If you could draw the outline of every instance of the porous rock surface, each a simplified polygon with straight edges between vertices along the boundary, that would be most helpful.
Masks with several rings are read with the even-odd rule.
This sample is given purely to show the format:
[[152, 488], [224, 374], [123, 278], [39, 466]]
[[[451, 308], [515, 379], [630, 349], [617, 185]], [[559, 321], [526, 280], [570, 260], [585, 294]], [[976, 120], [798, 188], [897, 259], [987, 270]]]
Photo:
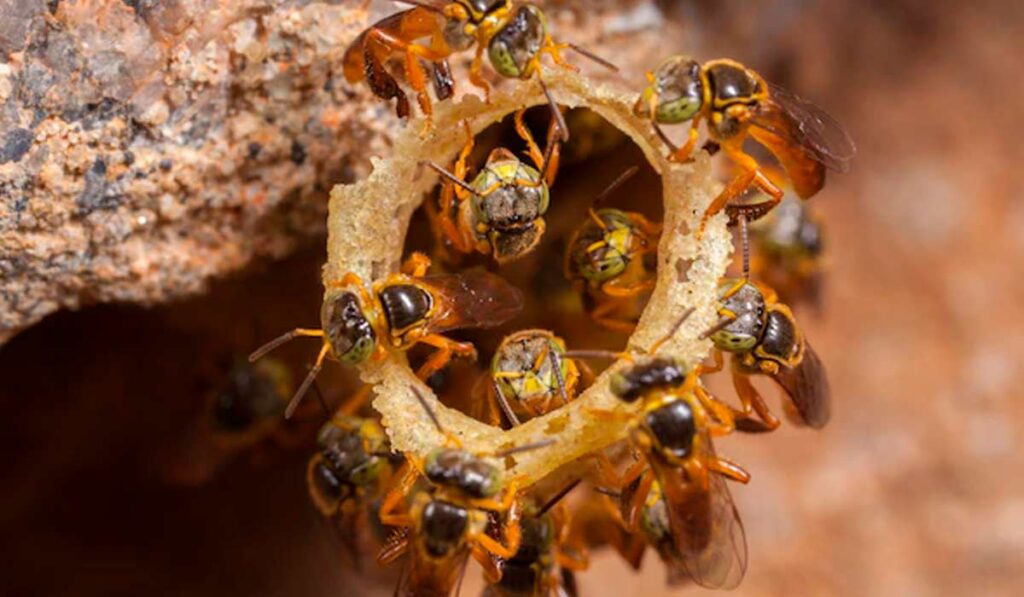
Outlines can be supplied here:
[[[111, 300], [149, 304], [200, 292], [210, 279], [238, 270], [256, 257], [281, 257], [304, 239], [322, 238], [327, 194], [332, 185], [368, 174], [370, 155], [388, 156], [390, 138], [400, 127], [389, 106], [373, 100], [364, 87], [347, 85], [339, 67], [345, 48], [370, 21], [395, 10], [389, 2], [328, 2], [253, 0], [51, 0], [44, 2], [0, 1], [0, 240], [0, 343], [55, 310]], [[632, 3], [632, 11], [611, 11], [618, 5], [556, 3], [547, 9], [554, 28], [581, 43], [621, 43], [630, 38], [646, 38], [648, 48], [657, 41], [651, 33], [663, 25], [652, 5]], [[645, 45], [634, 40], [628, 56], [612, 56], [635, 75]], [[460, 93], [469, 87], [460, 77]]]

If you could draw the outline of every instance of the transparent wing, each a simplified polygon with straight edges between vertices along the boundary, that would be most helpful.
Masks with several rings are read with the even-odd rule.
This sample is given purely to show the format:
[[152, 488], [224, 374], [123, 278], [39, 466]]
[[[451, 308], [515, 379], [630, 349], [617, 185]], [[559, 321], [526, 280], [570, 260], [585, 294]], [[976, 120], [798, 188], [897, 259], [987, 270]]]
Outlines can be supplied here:
[[803, 149], [814, 159], [831, 170], [846, 173], [849, 169], [849, 163], [856, 153], [856, 148], [852, 140], [838, 122], [818, 106], [779, 86], [769, 83], [769, 98], [761, 102], [752, 119], [754, 125], [769, 131], [785, 140], [795, 148]]
[[498, 326], [518, 315], [522, 311], [523, 299], [521, 291], [507, 282], [502, 278], [481, 268], [474, 268], [456, 275], [438, 275], [425, 277], [419, 280], [432, 290], [437, 304], [437, 314], [431, 325], [431, 330], [439, 332], [463, 328], [489, 328]]
[[789, 396], [803, 423], [813, 428], [823, 428], [830, 419], [830, 388], [824, 366], [810, 344], [805, 344], [803, 359], [797, 366], [790, 368], [782, 367], [773, 378]]
[[[723, 477], [716, 473], [708, 473], [708, 486], [705, 490], [682, 478], [682, 471], [677, 471], [678, 481], [684, 485], [680, 491], [667, 491], [669, 515], [679, 559], [679, 564], [689, 577], [700, 586], [711, 589], [731, 589], [737, 587], [743, 578], [747, 565], [747, 549], [744, 529], [739, 515]], [[707, 446], [708, 456], [715, 456], [709, 437], [704, 433], [703, 445]]]

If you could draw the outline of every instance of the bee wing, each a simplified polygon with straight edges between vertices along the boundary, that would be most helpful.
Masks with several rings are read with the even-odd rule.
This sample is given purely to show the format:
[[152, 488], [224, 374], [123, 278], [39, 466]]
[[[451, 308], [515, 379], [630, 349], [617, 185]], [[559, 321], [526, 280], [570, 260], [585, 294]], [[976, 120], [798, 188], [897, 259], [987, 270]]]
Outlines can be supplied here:
[[814, 350], [806, 340], [803, 357], [799, 364], [792, 368], [781, 367], [779, 372], [772, 377], [789, 396], [802, 422], [813, 428], [820, 429], [826, 425], [830, 417], [830, 388], [824, 366]]
[[523, 297], [521, 291], [498, 276], [480, 268], [474, 268], [456, 275], [440, 275], [423, 277], [421, 282], [432, 289], [437, 306], [437, 313], [430, 328], [437, 332], [465, 328], [489, 328], [498, 326], [518, 315], [522, 311]]
[[[744, 530], [740, 517], [724, 479], [720, 474], [708, 472], [708, 487], [704, 489], [681, 479], [682, 471], [676, 471], [679, 482], [685, 484], [681, 492], [666, 489], [669, 517], [679, 558], [679, 565], [689, 578], [702, 587], [713, 589], [731, 589], [737, 587], [744, 576], [747, 565], [747, 549]], [[709, 437], [705, 434], [705, 443], [709, 456], [715, 456]], [[677, 582], [683, 579], [677, 574], [670, 574]]]
[[756, 126], [769, 131], [784, 139], [794, 146], [804, 150], [819, 163], [834, 171], [845, 172], [849, 171], [849, 161], [854, 157], [856, 150], [855, 144], [839, 123], [821, 108], [809, 101], [779, 86], [768, 83], [769, 93], [768, 99], [761, 102], [752, 119], [752, 123]]

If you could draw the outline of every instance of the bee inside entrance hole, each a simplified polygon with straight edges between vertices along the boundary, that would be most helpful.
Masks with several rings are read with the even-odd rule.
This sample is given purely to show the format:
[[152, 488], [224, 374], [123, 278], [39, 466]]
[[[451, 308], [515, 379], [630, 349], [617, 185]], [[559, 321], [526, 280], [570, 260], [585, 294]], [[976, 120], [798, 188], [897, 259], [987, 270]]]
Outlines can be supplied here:
[[[497, 418], [488, 402], [498, 384], [515, 411], [523, 372], [541, 373], [541, 362], [529, 363], [542, 339], [523, 343], [516, 354], [508, 355], [501, 343], [512, 334], [526, 330], [546, 330], [571, 349], [623, 351], [629, 335], [647, 301], [656, 276], [658, 238], [663, 217], [661, 180], [636, 143], [596, 113], [587, 109], [565, 110], [571, 140], [559, 147], [558, 166], [543, 203], [531, 211], [516, 204], [528, 194], [500, 197], [500, 175], [484, 181], [488, 170], [499, 174], [511, 158], [533, 169], [533, 175], [544, 179], [540, 158], [554, 134], [550, 130], [551, 113], [547, 105], [527, 109], [521, 119], [540, 152], [531, 156], [522, 130], [517, 131], [514, 112], [476, 135], [461, 170], [456, 162], [438, 165], [464, 184], [441, 177], [412, 218], [404, 249], [405, 257], [418, 250], [434, 261], [430, 273], [458, 273], [478, 266], [498, 274], [523, 292], [525, 306], [519, 316], [496, 328], [454, 331], [446, 335], [476, 345], [478, 360], [455, 359], [430, 382], [445, 403], [486, 422], [512, 424], [506, 408]], [[492, 223], [508, 213], [541, 220], [539, 237], [528, 240], [526, 249], [511, 256], [501, 251], [515, 243], [500, 244], [506, 229]], [[592, 380], [586, 369], [598, 373], [606, 362], [580, 363], [580, 379], [560, 380], [557, 395], [549, 396], [541, 412], [519, 410], [519, 421], [556, 409], [567, 398], [561, 390], [569, 385], [567, 395], [581, 392]], [[444, 185], [451, 186], [449, 229], [439, 222], [445, 210]], [[414, 349], [410, 355], [414, 369], [430, 350]], [[500, 346], [506, 359], [501, 367], [494, 357]], [[452, 241], [454, 234], [462, 234], [473, 242]], [[543, 371], [552, 379], [550, 365]]]

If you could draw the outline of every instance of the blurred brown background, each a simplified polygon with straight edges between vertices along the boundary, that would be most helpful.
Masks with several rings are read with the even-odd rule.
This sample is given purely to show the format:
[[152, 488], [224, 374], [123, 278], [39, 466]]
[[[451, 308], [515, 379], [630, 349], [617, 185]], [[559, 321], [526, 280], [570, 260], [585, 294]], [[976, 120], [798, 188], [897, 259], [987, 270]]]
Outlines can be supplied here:
[[[1017, 399], [1024, 357], [1022, 286], [1017, 277], [1024, 267], [1024, 209], [1010, 180], [1023, 158], [1015, 117], [1024, 103], [1020, 2], [834, 1], [733, 1], [660, 3], [665, 15], [680, 21], [702, 58], [730, 55], [823, 105], [847, 127], [861, 150], [850, 175], [837, 176], [813, 204], [826, 216], [829, 272], [822, 315], [797, 312], [830, 372], [835, 399], [833, 422], [821, 433], [785, 426], [769, 436], [729, 437], [718, 450], [743, 464], [755, 478], [733, 492], [746, 526], [751, 561], [740, 595], [1017, 595], [1024, 586], [1024, 460], [1019, 450], [1024, 412]], [[105, 306], [51, 317], [0, 349], [1, 444], [0, 561], [4, 562], [0, 593], [15, 595], [234, 595], [347, 595], [361, 592], [339, 571], [330, 534], [308, 503], [303, 478], [307, 450], [264, 449], [239, 458], [210, 482], [196, 489], [167, 484], [169, 455], [215, 377], [216, 365], [248, 352], [259, 340], [292, 325], [314, 323], [323, 239], [311, 239], [308, 250], [219, 284], [206, 296], [157, 309]], [[610, 553], [600, 553], [581, 581], [583, 595], [663, 594], [663, 575], [650, 554], [644, 574], [634, 575]], [[334, 370], [324, 384], [336, 400], [344, 388]], [[309, 357], [302, 346], [286, 351], [298, 367]], [[684, 50], [684, 41], [665, 40], [666, 50]], [[712, 387], [728, 395], [728, 384], [716, 379]]]

